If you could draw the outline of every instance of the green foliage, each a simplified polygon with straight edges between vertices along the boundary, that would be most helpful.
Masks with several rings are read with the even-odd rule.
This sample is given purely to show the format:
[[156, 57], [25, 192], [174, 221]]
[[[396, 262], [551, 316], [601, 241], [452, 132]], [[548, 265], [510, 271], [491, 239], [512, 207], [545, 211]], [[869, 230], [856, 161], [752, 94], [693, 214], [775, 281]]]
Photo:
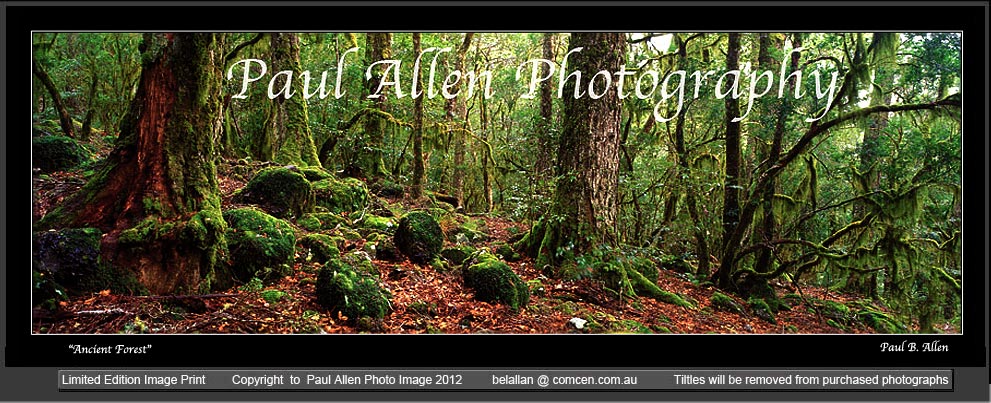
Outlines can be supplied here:
[[286, 292], [279, 290], [263, 290], [260, 294], [263, 299], [269, 304], [273, 304], [278, 302], [285, 298], [288, 294]]
[[527, 285], [519, 276], [515, 274], [509, 266], [490, 253], [483, 252], [471, 257], [466, 263], [462, 273], [466, 287], [474, 290], [475, 299], [487, 302], [500, 302], [506, 304], [515, 311], [520, 311], [529, 301], [530, 292]]
[[291, 225], [256, 208], [241, 208], [225, 212], [223, 216], [229, 226], [226, 235], [229, 250], [230, 266], [235, 279], [245, 282], [256, 276], [268, 282], [290, 274], [296, 238]]
[[62, 136], [45, 136], [32, 138], [32, 159], [33, 167], [44, 173], [67, 170], [76, 167], [90, 159], [90, 153], [83, 148], [77, 141], [71, 138]]
[[234, 198], [235, 202], [256, 204], [270, 214], [279, 218], [300, 218], [314, 207], [314, 189], [306, 179], [304, 175], [295, 170], [283, 167], [274, 167], [261, 170], [251, 179], [245, 187], [237, 192]]
[[339, 260], [333, 259], [324, 265], [319, 272], [316, 287], [317, 300], [320, 305], [331, 312], [339, 312], [351, 319], [357, 319], [363, 317], [384, 318], [392, 309], [390, 302], [391, 295], [389, 291], [383, 288], [375, 277], [355, 269], [351, 266]]
[[394, 237], [394, 241], [397, 248], [414, 262], [424, 264], [428, 263], [437, 257], [443, 247], [444, 236], [438, 223], [430, 214], [422, 211], [413, 211], [403, 216], [400, 220]]

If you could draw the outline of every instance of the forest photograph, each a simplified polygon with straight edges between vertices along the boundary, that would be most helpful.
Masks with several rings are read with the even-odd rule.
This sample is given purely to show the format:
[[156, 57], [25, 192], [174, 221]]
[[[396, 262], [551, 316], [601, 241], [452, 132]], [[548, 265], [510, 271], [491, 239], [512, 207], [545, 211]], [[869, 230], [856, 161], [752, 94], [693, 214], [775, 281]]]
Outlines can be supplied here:
[[961, 34], [950, 32], [304, 32], [227, 32], [133, 33], [35, 32], [32, 36], [31, 116], [32, 128], [32, 333], [47, 334], [963, 334]]

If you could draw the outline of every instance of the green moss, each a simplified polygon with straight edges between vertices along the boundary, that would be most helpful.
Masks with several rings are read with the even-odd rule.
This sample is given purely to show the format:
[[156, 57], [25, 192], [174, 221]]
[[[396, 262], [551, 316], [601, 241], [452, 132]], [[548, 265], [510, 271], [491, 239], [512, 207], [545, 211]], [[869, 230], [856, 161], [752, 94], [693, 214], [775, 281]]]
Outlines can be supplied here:
[[578, 312], [580, 308], [576, 302], [570, 301], [564, 301], [554, 307], [554, 309], [560, 312], [565, 315], [573, 315]]
[[850, 308], [844, 304], [829, 300], [822, 300], [818, 304], [823, 315], [829, 318], [845, 323], [849, 322], [850, 316]]
[[312, 183], [313, 188], [317, 205], [326, 208], [330, 211], [336, 213], [351, 213], [364, 210], [368, 204], [369, 200], [369, 194], [364, 182], [354, 178], [348, 178], [340, 180], [332, 178], [320, 180]]
[[748, 304], [752, 312], [758, 317], [770, 323], [775, 324], [777, 323], [774, 313], [771, 308], [765, 300], [757, 298], [751, 298], [748, 300]]
[[316, 292], [319, 304], [332, 312], [339, 312], [351, 319], [357, 319], [361, 317], [384, 318], [391, 310], [390, 298], [391, 294], [381, 286], [376, 278], [368, 274], [362, 273], [339, 260], [331, 260], [319, 271], [316, 288]]
[[405, 192], [405, 186], [387, 179], [380, 181], [373, 186], [373, 190], [376, 195], [383, 197], [387, 197], [394, 198], [403, 196]]
[[340, 225], [347, 225], [350, 223], [344, 218], [337, 214], [328, 212], [319, 212], [317, 213], [309, 213], [300, 218], [296, 222], [296, 224], [309, 231], [323, 231], [332, 229], [337, 227]]
[[743, 309], [738, 303], [728, 296], [719, 292], [714, 292], [710, 298], [710, 305], [716, 310], [741, 314], [743, 313]]
[[331, 259], [339, 258], [340, 252], [335, 239], [327, 235], [321, 234], [309, 234], [300, 239], [299, 244], [305, 249], [309, 251], [307, 258], [308, 261], [314, 261], [324, 263]]
[[260, 294], [263, 299], [268, 303], [272, 304], [280, 301], [288, 295], [286, 292], [278, 290], [263, 290]]
[[320, 167], [314, 166], [308, 166], [299, 168], [300, 173], [304, 175], [306, 179], [312, 182], [318, 181], [326, 179], [333, 178], [332, 174], [326, 170]]
[[385, 237], [378, 240], [375, 245], [375, 255], [376, 259], [388, 261], [398, 261], [402, 259], [402, 255], [396, 247], [392, 238], [388, 237]]
[[470, 256], [476, 252], [476, 248], [466, 245], [444, 248], [440, 253], [441, 257], [456, 265], [461, 265]]
[[413, 211], [403, 216], [400, 220], [394, 238], [395, 246], [415, 263], [427, 264], [436, 258], [442, 249], [444, 238], [438, 222], [430, 215], [422, 211]]
[[879, 333], [886, 333], [890, 334], [903, 333], [907, 333], [908, 331], [907, 327], [903, 324], [889, 315], [880, 311], [870, 310], [863, 310], [857, 313], [857, 317], [865, 324], [869, 326]]
[[622, 319], [624, 320], [619, 320], [609, 323], [607, 327], [609, 333], [623, 333], [646, 334], [652, 334], [651, 329], [639, 322], [632, 320]]
[[472, 243], [484, 241], [488, 238], [484, 231], [485, 223], [482, 219], [475, 219], [462, 214], [452, 213], [446, 210], [430, 209], [431, 215], [438, 219], [438, 222], [444, 230], [444, 235], [453, 242], [460, 243]]
[[146, 294], [147, 290], [137, 280], [131, 272], [114, 267], [102, 259], [100, 251], [102, 233], [97, 228], [71, 228], [62, 230], [40, 232], [35, 235], [33, 254], [33, 268], [40, 278], [53, 283], [41, 287], [47, 287], [58, 296], [57, 290], [73, 295], [77, 295], [109, 289], [116, 294]]
[[45, 136], [32, 138], [32, 161], [33, 167], [44, 173], [67, 170], [76, 167], [90, 159], [90, 153], [72, 138], [61, 136]]
[[227, 237], [232, 273], [237, 280], [245, 282], [255, 276], [270, 281], [290, 274], [296, 238], [292, 228], [288, 223], [254, 208], [242, 208], [225, 212], [223, 216], [228, 225]]
[[367, 252], [355, 250], [345, 254], [339, 258], [341, 261], [352, 268], [361, 273], [377, 276], [378, 272], [372, 261], [372, 257]]
[[518, 311], [529, 302], [529, 290], [526, 284], [519, 276], [514, 273], [510, 267], [490, 253], [482, 253], [466, 262], [467, 266], [462, 273], [465, 284], [468, 288], [473, 289], [477, 300], [489, 302], [501, 302], [511, 307], [514, 311]]
[[147, 217], [132, 228], [127, 229], [121, 232], [117, 241], [122, 245], [128, 246], [139, 245], [153, 241], [158, 238], [159, 233], [158, 229], [159, 223], [157, 217]]
[[313, 208], [315, 201], [313, 188], [303, 175], [295, 170], [283, 167], [274, 167], [261, 170], [252, 178], [244, 188], [238, 191], [234, 198], [234, 202], [256, 204], [270, 214], [278, 218], [298, 218]]
[[651, 260], [647, 258], [638, 256], [630, 257], [630, 264], [634, 270], [636, 270], [652, 283], [656, 284], [659, 278], [659, 272], [656, 264]]
[[522, 256], [518, 253], [509, 245], [503, 242], [498, 242], [491, 245], [495, 248], [495, 252], [499, 257], [508, 262], [516, 262], [522, 259]]
[[391, 218], [375, 216], [376, 215], [366, 215], [360, 224], [362, 228], [375, 230], [389, 234], [393, 234], [397, 226], [395, 220]]

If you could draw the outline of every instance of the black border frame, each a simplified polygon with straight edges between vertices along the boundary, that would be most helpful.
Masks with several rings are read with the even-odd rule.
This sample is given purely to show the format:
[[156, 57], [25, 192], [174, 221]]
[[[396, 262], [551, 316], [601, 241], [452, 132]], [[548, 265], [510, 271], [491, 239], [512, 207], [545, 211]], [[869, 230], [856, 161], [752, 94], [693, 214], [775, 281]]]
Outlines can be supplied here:
[[[987, 367], [987, 236], [986, 212], [987, 170], [975, 142], [982, 142], [987, 150], [987, 3], [929, 5], [913, 3], [890, 5], [851, 3], [831, 5], [708, 3], [697, 5], [650, 3], [600, 3], [480, 5], [429, 3], [413, 5], [391, 3], [330, 5], [290, 3], [217, 3], [169, 5], [45, 4], [6, 3], [7, 85], [6, 138], [28, 142], [29, 121], [21, 120], [30, 88], [30, 34], [32, 30], [125, 31], [174, 30], [243, 31], [325, 31], [362, 32], [370, 30], [407, 31], [571, 31], [575, 30], [678, 31], [947, 31], [963, 31], [964, 99], [964, 198], [964, 333], [960, 335], [487, 335], [359, 335], [335, 336], [301, 335], [31, 335], [27, 269], [23, 270], [23, 251], [30, 250], [30, 215], [16, 213], [26, 205], [26, 196], [7, 197], [17, 225], [4, 226], [5, 256], [4, 272], [6, 277], [5, 366], [46, 367], [120, 366], [149, 367], [258, 367], [287, 368], [322, 366], [345, 367], [635, 367], [658, 366], [714, 368], [741, 366], [784, 367]], [[67, 344], [100, 344], [155, 345], [146, 356], [70, 355]], [[946, 353], [881, 353], [879, 343], [926, 342], [938, 339], [951, 349]], [[340, 347], [402, 346], [402, 354], [386, 354], [379, 360], [333, 354]], [[8, 189], [21, 189], [27, 176], [16, 168], [4, 178]], [[457, 350], [455, 337], [469, 337], [466, 345], [475, 345], [477, 354]], [[561, 16], [564, 7], [577, 11], [580, 21]], [[430, 21], [415, 20], [422, 7], [429, 7]], [[346, 16], [375, 13], [371, 22]], [[621, 345], [630, 353], [613, 353], [614, 346]], [[574, 350], [602, 348], [580, 356]]]

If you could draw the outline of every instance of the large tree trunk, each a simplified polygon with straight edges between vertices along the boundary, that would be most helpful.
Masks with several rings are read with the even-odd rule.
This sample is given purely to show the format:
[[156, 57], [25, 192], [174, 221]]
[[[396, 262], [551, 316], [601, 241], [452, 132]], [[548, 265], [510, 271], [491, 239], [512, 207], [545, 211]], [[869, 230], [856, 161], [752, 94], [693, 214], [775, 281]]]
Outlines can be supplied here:
[[[559, 179], [549, 212], [517, 246], [537, 258], [537, 265], [546, 271], [585, 252], [600, 242], [614, 242], [614, 228], [618, 213], [618, 176], [620, 161], [619, 147], [622, 104], [613, 86], [605, 90], [601, 77], [595, 87], [596, 93], [606, 93], [600, 98], [594, 99], [586, 94], [578, 98], [573, 97], [576, 79], [568, 79], [564, 91], [564, 124], [558, 151]], [[584, 47], [582, 51], [573, 55], [568, 70], [582, 72], [581, 92], [585, 93], [590, 75], [600, 71], [617, 71], [624, 61], [625, 51], [625, 36], [620, 33], [572, 33], [570, 48]], [[568, 253], [559, 253], [559, 247], [565, 247]]]
[[291, 84], [293, 95], [288, 98], [284, 92], [272, 100], [272, 106], [266, 128], [266, 138], [272, 142], [272, 160], [276, 162], [301, 166], [320, 166], [319, 160], [309, 126], [308, 108], [304, 93], [304, 84], [300, 74], [302, 70], [300, 64], [300, 48], [298, 35], [291, 33], [271, 33], [271, 71], [292, 71], [293, 80]]
[[138, 90], [120, 127], [120, 137], [104, 168], [78, 192], [37, 224], [40, 229], [68, 227], [96, 227], [106, 233], [101, 242], [101, 254], [112, 266], [128, 271], [152, 293], [159, 294], [208, 291], [213, 280], [219, 280], [214, 272], [220, 252], [225, 246], [224, 236], [225, 226], [220, 209], [220, 199], [214, 162], [214, 139], [222, 124], [220, 92], [221, 80], [214, 34], [146, 34], [142, 46], [142, 70]]
[[54, 108], [59, 117], [60, 125], [65, 136], [71, 137], [75, 137], [74, 128], [69, 114], [61, 97], [60, 93], [51, 78], [41, 65], [37, 61], [36, 59], [32, 58], [32, 67], [33, 73], [42, 83], [52, 98]]
[[[413, 113], [414, 117], [412, 134], [413, 150], [413, 160], [411, 192], [411, 197], [416, 200], [423, 195], [425, 176], [424, 158], [422, 149], [423, 137], [423, 93], [418, 96], [414, 95], [414, 109]], [[421, 33], [412, 33], [413, 49], [413, 54], [418, 56], [421, 52]], [[420, 70], [418, 70], [416, 79], [419, 83], [421, 76]]]
[[[453, 162], [454, 166], [451, 184], [451, 189], [459, 207], [464, 205], [464, 182], [466, 169], [465, 164], [468, 121], [464, 104], [459, 96], [446, 100], [446, 113], [452, 133], [452, 138], [454, 149]], [[463, 78], [466, 53], [470, 47], [474, 33], [466, 33], [463, 41], [457, 52], [453, 71], [460, 71]], [[461, 80], [452, 87], [451, 93], [457, 93], [461, 88]]]
[[[388, 175], [388, 170], [385, 166], [383, 156], [383, 150], [385, 146], [385, 135], [386, 123], [382, 117], [377, 114], [371, 113], [364, 116], [364, 134], [367, 142], [361, 150], [357, 161], [361, 176], [374, 180]], [[366, 38], [366, 63], [369, 67], [373, 63], [391, 58], [391, 51], [392, 33], [367, 33]], [[385, 66], [381, 66], [371, 71], [372, 76], [366, 83], [366, 95], [372, 94], [379, 88]], [[388, 109], [387, 96], [384, 91], [379, 97], [374, 99], [372, 107], [386, 113]]]
[[[740, 122], [732, 121], [739, 116], [739, 102], [734, 96], [727, 95], [725, 99], [725, 106], [724, 125], [726, 130], [725, 149], [725, 161], [724, 200], [722, 217], [723, 233], [723, 247], [726, 251], [731, 235], [740, 221], [740, 203], [739, 199], [740, 191]], [[727, 71], [739, 70], [740, 33], [729, 33], [726, 61]], [[717, 274], [717, 283], [720, 287], [724, 288], [729, 286], [733, 260], [723, 262]], [[734, 81], [728, 80], [726, 86], [732, 86]], [[729, 94], [731, 90], [724, 90]]]

